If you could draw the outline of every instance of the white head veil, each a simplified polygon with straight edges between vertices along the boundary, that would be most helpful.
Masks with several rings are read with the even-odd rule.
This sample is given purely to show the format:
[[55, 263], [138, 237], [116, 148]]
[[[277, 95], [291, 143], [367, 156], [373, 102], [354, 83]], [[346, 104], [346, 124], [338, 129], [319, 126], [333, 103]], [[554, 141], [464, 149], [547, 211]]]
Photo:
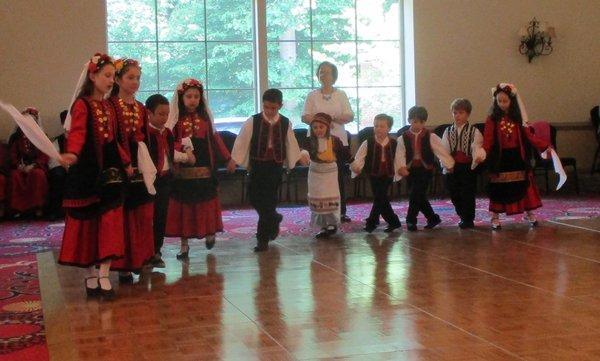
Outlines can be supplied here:
[[[96, 53], [92, 58], [83, 65], [83, 68], [78, 80], [68, 108], [68, 113], [65, 119], [63, 127], [68, 132], [70, 128], [71, 124], [71, 109], [78, 96], [79, 95], [88, 75], [88, 70], [92, 64], [98, 65], [103, 56], [108, 58], [112, 63], [111, 58], [104, 54]], [[110, 92], [105, 95], [109, 96]]]
[[513, 84], [509, 83], [499, 83], [497, 86], [492, 88], [492, 94], [494, 97], [494, 93], [500, 89], [505, 89], [506, 87], [510, 88], [511, 92], [510, 90], [511, 95], [515, 96], [518, 104], [524, 126], [529, 126], [529, 121], [527, 113], [523, 102], [520, 95], [517, 91], [517, 89]]
[[201, 81], [193, 78], [187, 78], [178, 84], [173, 94], [170, 104], [170, 110], [168, 119], [165, 125], [168, 128], [172, 130], [175, 126], [179, 119], [179, 95], [183, 95], [184, 92], [188, 89], [194, 87], [201, 89], [202, 96], [202, 100], [205, 106], [205, 109], [210, 121], [212, 126], [213, 132], [216, 132], [214, 121], [214, 117], [206, 98], [206, 90], [203, 85]]

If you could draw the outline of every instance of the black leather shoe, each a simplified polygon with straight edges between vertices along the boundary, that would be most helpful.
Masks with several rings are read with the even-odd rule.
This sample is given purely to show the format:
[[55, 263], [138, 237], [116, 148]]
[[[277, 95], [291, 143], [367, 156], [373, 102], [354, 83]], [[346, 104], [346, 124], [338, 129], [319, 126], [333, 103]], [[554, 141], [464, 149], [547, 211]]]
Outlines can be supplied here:
[[372, 224], [368, 224], [362, 229], [368, 233], [372, 233], [377, 227], [377, 225]]
[[441, 223], [441, 220], [439, 216], [437, 216], [431, 220], [428, 220], [427, 224], [423, 227], [426, 229], [431, 229], [435, 227]]
[[128, 274], [126, 275], [119, 275], [119, 277], [118, 279], [120, 284], [133, 284], [134, 280], [133, 276], [132, 274]]
[[[116, 293], [113, 288], [106, 290], [108, 289], [103, 289], [99, 282], [99, 296], [105, 301], [111, 301], [115, 299], [116, 297]], [[99, 277], [99, 280], [104, 278], [108, 279], [110, 277]]]
[[177, 259], [180, 260], [188, 260], [189, 258], [189, 250], [184, 252], [179, 252], [176, 256]]
[[97, 277], [86, 277], [84, 280], [84, 284], [86, 291], [87, 298], [88, 297], [95, 297], [99, 296], [99, 292], [100, 288], [99, 283], [98, 284], [96, 287], [92, 288], [88, 287], [87, 280], [90, 279], [97, 279]]
[[278, 213], [277, 214], [275, 220], [275, 224], [271, 234], [270, 233], [269, 239], [270, 241], [275, 240], [278, 236], [280, 232], [280, 223], [281, 223], [283, 219], [283, 215]]
[[209, 237], [206, 237], [205, 242], [206, 249], [210, 250], [214, 247], [216, 240], [214, 237], [209, 240]]
[[330, 236], [335, 235], [337, 232], [337, 227], [333, 226], [335, 227], [329, 228], [329, 226], [326, 230], [326, 231], [329, 237]]
[[324, 239], [329, 237], [329, 234], [327, 230], [325, 229], [323, 229], [315, 235], [315, 238], [318, 239]]
[[388, 225], [388, 227], [384, 229], [385, 234], [386, 233], [390, 233], [397, 229], [401, 227], [401, 223], [397, 223], [399, 224]]
[[257, 244], [254, 248], [254, 252], [262, 252], [267, 251], [269, 247], [268, 245], [268, 241], [264, 240], [258, 240]]
[[417, 231], [418, 229], [416, 224], [412, 223], [407, 223], [407, 230], [410, 231]]
[[460, 221], [458, 224], [459, 228], [464, 229], [474, 228], [474, 222], [472, 221]]
[[343, 223], [350, 223], [352, 221], [351, 218], [346, 215], [342, 215], [340, 218], [340, 221]]

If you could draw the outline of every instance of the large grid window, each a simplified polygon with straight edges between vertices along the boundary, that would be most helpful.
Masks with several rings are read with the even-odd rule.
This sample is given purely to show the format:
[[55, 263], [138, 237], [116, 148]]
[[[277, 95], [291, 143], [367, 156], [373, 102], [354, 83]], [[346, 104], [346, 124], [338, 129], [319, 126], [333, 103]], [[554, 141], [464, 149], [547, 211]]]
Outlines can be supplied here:
[[[143, 69], [142, 83], [138, 98], [143, 101], [147, 96], [158, 92], [170, 96], [178, 82], [187, 77], [196, 77], [204, 82], [218, 128], [235, 130], [248, 116], [260, 110], [260, 94], [267, 86], [280, 88], [284, 93], [284, 108], [281, 112], [291, 118], [295, 127], [304, 127], [300, 120], [305, 98], [311, 90], [320, 86], [315, 73], [319, 63], [327, 59], [338, 66], [339, 77], [335, 86], [344, 90], [349, 97], [355, 114], [354, 122], [346, 127], [353, 133], [366, 126], [370, 126], [375, 114], [385, 112], [396, 118], [395, 129], [402, 125], [404, 107], [402, 27], [402, 0], [107, 0], [108, 52], [115, 57], [130, 57], [140, 61]], [[259, 20], [262, 15], [266, 20], [266, 29], [260, 29]], [[257, 86], [258, 79], [266, 79], [266, 85]], [[259, 66], [261, 58], [266, 59], [267, 67]]]

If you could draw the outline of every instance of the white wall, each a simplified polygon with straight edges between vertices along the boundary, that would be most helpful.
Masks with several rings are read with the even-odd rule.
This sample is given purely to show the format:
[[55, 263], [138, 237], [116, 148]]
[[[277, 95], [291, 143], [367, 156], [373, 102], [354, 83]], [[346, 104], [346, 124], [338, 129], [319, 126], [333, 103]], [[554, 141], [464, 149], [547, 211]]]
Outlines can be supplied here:
[[[95, 51], [106, 51], [106, 37], [105, 2], [101, 0], [70, 1], [66, 0], [1, 0], [0, 8], [0, 99], [13, 104], [19, 109], [29, 106], [36, 106], [40, 111], [47, 130], [52, 136], [60, 132], [59, 112], [68, 107], [75, 85], [84, 63]], [[14, 126], [12, 120], [3, 112], [0, 116], [0, 140], [6, 140], [10, 131]]]
[[[600, 20], [600, 1], [594, 0], [536, 0], [414, 0], [416, 87], [417, 103], [428, 108], [432, 124], [441, 124], [450, 121], [449, 105], [454, 97], [468, 97], [474, 105], [472, 120], [483, 121], [491, 102], [490, 88], [502, 81], [513, 82], [522, 94], [530, 119], [546, 119], [552, 122], [576, 122], [587, 121], [591, 106], [600, 103]], [[518, 53], [519, 39], [518, 30], [533, 18], [548, 22], [556, 28], [557, 37], [553, 43], [554, 50], [551, 55], [534, 58], [532, 63], [528, 63], [527, 57]]]
[[[587, 121], [589, 109], [600, 102], [600, 41], [596, 38], [600, 32], [600, 0], [414, 0], [416, 102], [429, 108], [431, 126], [450, 121], [449, 104], [455, 97], [468, 97], [474, 105], [472, 121], [483, 121], [491, 103], [490, 88], [500, 81], [514, 82], [522, 94], [531, 119], [546, 119], [556, 123]], [[70, 1], [66, 0], [2, 0], [0, 6], [0, 99], [13, 103], [19, 108], [31, 105], [39, 108], [51, 136], [59, 132], [58, 113], [67, 107], [82, 65], [94, 52], [106, 50], [105, 2], [101, 0]], [[526, 57], [517, 52], [519, 43], [518, 30], [529, 22], [534, 16], [555, 26], [557, 34], [553, 55], [535, 58], [530, 65]], [[561, 153], [578, 157], [584, 168], [591, 163], [590, 149], [595, 147], [591, 131], [578, 131], [559, 136]], [[0, 140], [5, 139], [13, 125], [5, 114], [0, 114]]]

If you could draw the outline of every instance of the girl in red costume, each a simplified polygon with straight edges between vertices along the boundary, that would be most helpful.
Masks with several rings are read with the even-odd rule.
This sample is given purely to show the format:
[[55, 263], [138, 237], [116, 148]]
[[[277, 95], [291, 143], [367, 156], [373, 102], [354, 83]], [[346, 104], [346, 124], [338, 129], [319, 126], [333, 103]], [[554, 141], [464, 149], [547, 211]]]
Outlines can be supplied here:
[[139, 271], [142, 267], [154, 254], [154, 245], [152, 221], [153, 217], [153, 197], [148, 193], [141, 174], [138, 169], [138, 143], [143, 142], [147, 126], [146, 121], [147, 117], [145, 106], [134, 98], [140, 86], [141, 68], [138, 62], [132, 59], [120, 59], [115, 61], [115, 82], [109, 99], [115, 110], [117, 122], [118, 142], [126, 152], [131, 160], [131, 164], [134, 170], [134, 176], [127, 182], [126, 189], [124, 207], [125, 257], [112, 263], [111, 269], [120, 271], [119, 276], [120, 283], [133, 283], [132, 271]]
[[[115, 68], [111, 59], [108, 55], [96, 53], [88, 63], [78, 82], [76, 96], [66, 120], [67, 138], [66, 146], [61, 163], [68, 168], [63, 205], [66, 210], [65, 227], [59, 260], [60, 264], [88, 268], [85, 283], [87, 296], [101, 296], [106, 299], [113, 299], [115, 294], [108, 276], [112, 260], [125, 256], [123, 224], [123, 185], [125, 173], [131, 177], [133, 173], [128, 155], [117, 142], [117, 132], [116, 115], [113, 107], [104, 97], [110, 90], [114, 84]], [[98, 273], [95, 266], [99, 266]]]
[[[9, 137], [9, 148], [11, 168], [9, 185], [10, 187], [10, 207], [16, 216], [28, 211], [35, 211], [35, 216], [42, 217], [42, 210], [46, 202], [48, 190], [48, 182], [47, 178], [48, 166], [48, 157], [34, 146], [25, 136], [20, 128], [17, 128], [13, 134]], [[21, 113], [30, 115], [40, 124], [39, 114], [36, 108], [27, 108]]]
[[492, 229], [499, 229], [501, 225], [499, 218], [499, 213], [505, 213], [509, 215], [526, 212], [525, 218], [532, 227], [537, 226], [537, 221], [533, 211], [542, 206], [541, 200], [529, 162], [533, 148], [541, 152], [548, 148], [550, 144], [535, 136], [524, 118], [524, 111], [518, 98], [516, 88], [511, 84], [501, 83], [492, 89], [494, 99], [490, 113], [485, 124], [483, 148], [484, 152], [476, 156], [475, 163], [481, 163], [486, 157], [490, 174], [489, 189], [491, 219]]
[[181, 251], [176, 257], [181, 260], [188, 259], [189, 247], [188, 238], [205, 238], [206, 249], [211, 249], [215, 243], [215, 234], [223, 230], [221, 215], [221, 208], [218, 195], [216, 172], [216, 165], [218, 157], [227, 162], [227, 170], [232, 173], [235, 169], [235, 164], [221, 138], [215, 130], [211, 113], [207, 103], [202, 83], [195, 79], [187, 79], [178, 85], [171, 103], [171, 109], [167, 126], [173, 129], [177, 150], [187, 152], [189, 161], [186, 165], [181, 163], [174, 170], [175, 177], [172, 186], [172, 191], [169, 205], [166, 235], [173, 237], [181, 237]]

